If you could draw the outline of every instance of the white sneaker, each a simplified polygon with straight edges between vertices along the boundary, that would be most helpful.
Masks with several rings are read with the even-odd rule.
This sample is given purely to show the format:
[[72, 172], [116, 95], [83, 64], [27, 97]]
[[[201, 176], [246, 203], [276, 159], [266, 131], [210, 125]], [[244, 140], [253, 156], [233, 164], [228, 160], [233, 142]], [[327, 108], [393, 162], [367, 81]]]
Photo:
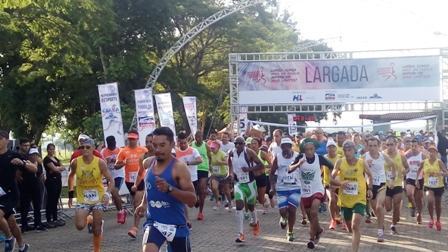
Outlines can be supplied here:
[[213, 210], [215, 211], [219, 208], [217, 206], [213, 206]]

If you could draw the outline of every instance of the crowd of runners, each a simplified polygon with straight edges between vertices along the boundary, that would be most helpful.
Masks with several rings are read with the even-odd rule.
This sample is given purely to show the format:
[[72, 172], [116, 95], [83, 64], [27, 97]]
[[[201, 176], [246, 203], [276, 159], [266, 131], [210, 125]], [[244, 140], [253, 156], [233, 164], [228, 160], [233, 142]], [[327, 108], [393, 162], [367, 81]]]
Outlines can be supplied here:
[[[233, 136], [230, 132], [214, 133], [205, 140], [201, 131], [191, 135], [184, 131], [174, 133], [169, 128], [161, 127], [148, 136], [139, 136], [137, 131], [128, 132], [126, 146], [119, 149], [113, 136], [108, 136], [104, 148], [98, 149], [93, 139], [82, 133], [78, 139], [78, 148], [72, 155], [69, 167], [64, 168], [54, 155], [55, 145], [47, 145], [48, 156], [42, 159], [36, 148], [31, 148], [31, 141], [23, 141], [19, 153], [8, 149], [9, 133], [0, 129], [0, 229], [5, 235], [5, 251], [14, 251], [16, 240], [20, 251], [26, 251], [30, 246], [23, 241], [21, 233], [31, 229], [25, 221], [31, 200], [36, 214], [36, 208], [41, 202], [33, 200], [33, 180], [43, 177], [47, 195], [47, 222], [43, 225], [38, 214], [33, 228], [42, 230], [66, 224], [57, 218], [57, 204], [60, 195], [61, 173], [65, 168], [69, 170], [68, 187], [69, 207], [75, 207], [75, 226], [79, 231], [86, 227], [93, 236], [93, 251], [100, 251], [103, 232], [103, 213], [111, 201], [117, 209], [117, 225], [126, 223], [128, 212], [134, 213], [131, 228], [126, 233], [133, 239], [143, 235], [143, 251], [158, 251], [165, 242], [169, 251], [191, 251], [190, 236], [193, 217], [198, 220], [198, 226], [206, 217], [204, 207], [209, 194], [213, 201], [213, 210], [234, 212], [235, 219], [228, 218], [235, 227], [235, 243], [244, 243], [247, 237], [246, 220], [254, 237], [262, 234], [263, 214], [270, 210], [279, 213], [279, 232], [285, 232], [286, 241], [294, 241], [296, 220], [309, 227], [308, 249], [314, 249], [326, 229], [331, 230], [342, 229], [352, 234], [352, 250], [357, 252], [362, 236], [360, 227], [364, 222], [377, 227], [377, 241], [393, 240], [393, 236], [400, 233], [400, 220], [403, 198], [407, 197], [407, 207], [416, 223], [441, 231], [441, 198], [444, 191], [448, 174], [446, 167], [446, 152], [448, 141], [443, 133], [417, 132], [358, 133], [341, 131], [329, 134], [319, 128], [290, 136], [278, 129], [273, 131], [272, 136], [256, 135]], [[126, 209], [119, 191], [123, 184], [128, 189], [133, 209]], [[25, 217], [19, 229], [14, 213], [19, 202]], [[328, 227], [321, 225], [322, 211], [329, 211], [330, 223]], [[392, 222], [386, 224], [384, 217], [387, 212], [391, 212]], [[139, 137], [145, 137], [146, 146], [139, 146]], [[197, 216], [192, 216], [190, 208], [197, 208]], [[391, 236], [385, 236], [386, 227]], [[20, 199], [26, 194], [27, 200]]]

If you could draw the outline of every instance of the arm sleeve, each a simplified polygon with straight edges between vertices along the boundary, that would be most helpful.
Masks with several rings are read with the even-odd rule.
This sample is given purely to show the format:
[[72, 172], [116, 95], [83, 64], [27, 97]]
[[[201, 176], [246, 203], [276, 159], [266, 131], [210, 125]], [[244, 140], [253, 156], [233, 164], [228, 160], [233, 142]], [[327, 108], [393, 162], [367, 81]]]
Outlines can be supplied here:
[[334, 166], [328, 159], [320, 155], [318, 155], [319, 159], [319, 161], [320, 165], [327, 166], [331, 172], [333, 170]]

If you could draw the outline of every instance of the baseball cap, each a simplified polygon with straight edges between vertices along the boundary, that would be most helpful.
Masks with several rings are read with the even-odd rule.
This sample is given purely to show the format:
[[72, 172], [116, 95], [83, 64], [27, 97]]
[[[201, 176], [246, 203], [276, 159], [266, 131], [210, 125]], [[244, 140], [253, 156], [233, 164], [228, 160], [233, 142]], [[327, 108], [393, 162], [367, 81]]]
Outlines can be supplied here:
[[331, 146], [333, 146], [337, 147], [337, 146], [336, 142], [332, 139], [330, 139], [332, 138], [328, 139], [326, 146], [327, 148]]
[[343, 145], [343, 149], [352, 148], [353, 148], [354, 150], [355, 146], [354, 142], [350, 141], [348, 141], [348, 140], [344, 142]]
[[37, 148], [30, 148], [29, 153], [29, 155], [36, 154], [40, 155], [39, 154], [39, 152]]
[[87, 135], [82, 133], [78, 136], [78, 142], [79, 142], [85, 139], [89, 139], [91, 138]]
[[283, 138], [281, 140], [281, 144], [279, 145], [287, 144], [291, 144], [292, 145], [293, 144], [292, 140], [288, 137]]
[[433, 144], [432, 144], [428, 147], [428, 151], [431, 150], [431, 149], [436, 151], [437, 152], [438, 151], [436, 146]]

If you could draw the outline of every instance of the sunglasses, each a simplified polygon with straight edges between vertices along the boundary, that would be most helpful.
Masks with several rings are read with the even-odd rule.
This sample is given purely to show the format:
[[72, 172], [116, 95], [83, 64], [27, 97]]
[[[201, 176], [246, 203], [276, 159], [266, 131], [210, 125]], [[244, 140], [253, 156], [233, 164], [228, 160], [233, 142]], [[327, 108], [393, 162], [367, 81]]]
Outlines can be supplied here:
[[235, 142], [235, 145], [244, 145], [246, 143], [242, 142]]
[[390, 143], [388, 144], [385, 145], [387, 146], [394, 146], [396, 144]]
[[85, 150], [90, 150], [91, 148], [91, 146], [87, 145], [83, 146], [80, 146], [80, 149]]

